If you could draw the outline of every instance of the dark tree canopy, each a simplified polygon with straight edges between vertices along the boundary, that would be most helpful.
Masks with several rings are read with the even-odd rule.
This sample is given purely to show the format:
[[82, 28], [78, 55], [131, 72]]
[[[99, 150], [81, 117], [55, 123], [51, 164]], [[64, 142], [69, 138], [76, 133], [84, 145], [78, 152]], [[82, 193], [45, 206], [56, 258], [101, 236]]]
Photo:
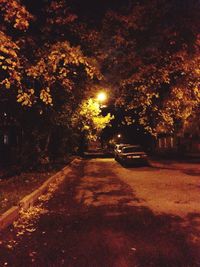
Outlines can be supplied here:
[[[134, 1], [108, 0], [101, 1], [43, 0], [39, 1], [0, 0], [0, 93], [1, 103], [7, 103], [10, 108], [10, 113], [24, 130], [27, 140], [32, 136], [38, 151], [47, 153], [55, 132], [59, 130], [60, 136], [78, 134], [72, 118], [76, 117], [81, 108], [95, 93], [96, 85], [107, 85], [114, 105], [124, 111], [121, 124], [138, 125], [152, 134], [163, 132], [180, 131], [186, 129], [193, 129], [192, 122], [198, 118], [199, 111], [200, 95], [199, 85], [200, 81], [200, 4], [198, 0], [156, 0], [148, 1], [142, 0]], [[80, 121], [75, 124], [80, 125], [83, 121], [83, 116], [80, 116]], [[87, 121], [87, 125], [93, 125], [92, 121]]]

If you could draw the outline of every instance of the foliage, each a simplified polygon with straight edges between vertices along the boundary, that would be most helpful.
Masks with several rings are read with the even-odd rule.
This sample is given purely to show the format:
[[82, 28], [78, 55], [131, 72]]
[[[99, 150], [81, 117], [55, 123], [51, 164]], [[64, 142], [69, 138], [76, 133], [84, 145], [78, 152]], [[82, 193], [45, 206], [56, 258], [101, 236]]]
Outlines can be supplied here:
[[112, 90], [112, 97], [118, 110], [123, 110], [123, 118], [122, 123], [138, 125], [153, 135], [162, 132], [179, 131], [193, 125], [192, 120], [196, 121], [199, 113], [200, 92], [200, 37], [199, 33], [200, 21], [199, 15], [200, 7], [198, 0], [175, 1], [177, 0], [130, 1], [129, 5], [121, 3], [118, 8], [108, 9], [109, 4], [105, 4], [99, 15], [87, 17], [80, 9], [76, 1], [53, 0], [49, 1], [42, 0], [34, 4], [29, 1], [11, 0], [0, 0], [0, 83], [1, 119], [4, 111], [5, 102], [10, 115], [21, 128], [23, 133], [22, 152], [26, 154], [29, 142], [34, 155], [30, 156], [30, 161], [37, 162], [37, 158], [48, 161], [54, 151], [58, 150], [64, 153], [69, 147], [73, 149], [81, 135], [88, 134], [88, 138], [93, 138], [113, 119], [110, 114], [104, 117], [98, 104], [87, 97], [93, 95], [94, 86], [102, 77]]
[[86, 81], [88, 79], [93, 79], [95, 75], [98, 75], [98, 73], [94, 66], [93, 67], [88, 58], [84, 57], [79, 47], [71, 47], [68, 41], [63, 42], [59, 42], [50, 46], [48, 50], [45, 51], [41, 58], [36, 65], [30, 67], [27, 71], [27, 75], [33, 83], [37, 82], [38, 88], [34, 87], [35, 88], [25, 88], [19, 91], [19, 93], [17, 97], [19, 102], [26, 106], [30, 106], [37, 101], [41, 101], [47, 105], [53, 105], [52, 95], [53, 93], [54, 87], [58, 87], [66, 91], [67, 93], [72, 94], [75, 86], [79, 85], [80, 87], [80, 82]]
[[199, 96], [199, 83], [200, 79], [199, 72], [199, 41], [198, 28], [200, 25], [199, 13], [200, 7], [197, 1], [184, 1], [178, 5], [176, 1], [155, 0], [150, 3], [141, 1], [134, 3], [130, 9], [125, 9], [121, 12], [109, 12], [104, 20], [102, 33], [104, 40], [102, 51], [106, 51], [102, 63], [104, 72], [112, 81], [115, 86], [119, 88], [116, 92], [116, 104], [123, 107], [128, 111], [124, 121], [130, 124], [138, 123], [142, 125], [144, 129], [154, 134], [165, 130], [165, 132], [178, 130], [177, 126], [183, 126], [184, 122], [198, 106], [200, 101]]
[[10, 89], [11, 86], [14, 86], [18, 87], [20, 83], [21, 76], [20, 71], [20, 63], [18, 53], [19, 55], [19, 47], [7, 36], [2, 32], [0, 31], [0, 82], [0, 87], [3, 88]]
[[6, 24], [10, 24], [11, 25], [15, 28], [19, 30], [25, 31], [27, 30], [29, 26], [29, 21], [34, 18], [33, 17], [21, 3], [17, 0], [0, 0], [0, 9], [1, 11], [0, 16], [2, 17]]
[[[66, 37], [61, 41], [50, 37], [52, 33], [62, 34], [62, 25], [70, 28], [72, 22], [78, 17], [71, 12], [64, 1], [52, 1], [48, 4], [41, 1], [42, 11], [46, 18], [45, 25], [40, 24], [41, 18], [35, 16], [36, 21], [32, 21], [33, 17], [19, 1], [0, 1], [1, 9], [0, 15], [5, 25], [3, 29], [6, 33], [0, 31], [0, 52], [1, 76], [0, 85], [4, 91], [0, 91], [1, 99], [3, 101], [3, 94], [6, 95], [6, 105], [10, 106], [9, 115], [15, 118], [23, 133], [23, 138], [18, 160], [26, 167], [31, 164], [48, 163], [50, 159], [65, 153], [72, 151], [78, 135], [73, 130], [71, 118], [79, 105], [87, 93], [87, 84], [91, 81], [101, 78], [95, 60], [84, 56], [80, 46], [73, 46]], [[34, 27], [39, 27], [35, 32], [28, 28], [30, 22], [34, 22]], [[19, 30], [28, 32], [20, 36]], [[16, 32], [12, 31], [10, 25], [14, 28]], [[41, 33], [41, 38], [36, 34]], [[13, 37], [8, 37], [9, 33]], [[41, 41], [43, 45], [40, 48]], [[69, 15], [67, 19], [67, 12]]]
[[96, 137], [97, 139], [99, 133], [108, 125], [114, 117], [109, 113], [105, 116], [101, 116], [101, 109], [99, 103], [95, 100], [91, 98], [83, 101], [77, 110], [72, 119], [73, 126], [81, 131], [85, 133], [89, 140], [96, 140]]
[[70, 6], [66, 3], [67, 2], [62, 0], [58, 1], [54, 0], [55, 1], [51, 1], [50, 5], [47, 8], [47, 23], [53, 25], [59, 26], [60, 25], [66, 25], [71, 23], [75, 20], [77, 19], [77, 15], [70, 10]]

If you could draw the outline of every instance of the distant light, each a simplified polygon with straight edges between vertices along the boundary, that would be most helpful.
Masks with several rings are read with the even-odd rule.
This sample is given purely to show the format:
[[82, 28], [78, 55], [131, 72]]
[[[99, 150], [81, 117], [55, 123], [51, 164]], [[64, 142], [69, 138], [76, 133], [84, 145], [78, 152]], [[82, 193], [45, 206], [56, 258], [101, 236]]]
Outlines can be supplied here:
[[121, 134], [118, 134], [117, 137], [120, 138], [121, 136]]
[[99, 94], [98, 92], [97, 99], [99, 102], [103, 102], [106, 101], [107, 97], [106, 93], [104, 92], [100, 92]]
[[5, 145], [8, 145], [9, 141], [8, 139], [8, 135], [6, 134], [4, 134], [3, 141]]

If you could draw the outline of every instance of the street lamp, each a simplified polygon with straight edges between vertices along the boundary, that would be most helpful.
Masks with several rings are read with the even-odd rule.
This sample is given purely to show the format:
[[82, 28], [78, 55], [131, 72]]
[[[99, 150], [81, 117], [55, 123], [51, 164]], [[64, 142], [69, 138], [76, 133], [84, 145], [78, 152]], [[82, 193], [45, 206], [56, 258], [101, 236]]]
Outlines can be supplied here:
[[105, 102], [107, 99], [107, 94], [104, 92], [99, 92], [97, 96], [97, 101], [99, 101], [101, 103]]

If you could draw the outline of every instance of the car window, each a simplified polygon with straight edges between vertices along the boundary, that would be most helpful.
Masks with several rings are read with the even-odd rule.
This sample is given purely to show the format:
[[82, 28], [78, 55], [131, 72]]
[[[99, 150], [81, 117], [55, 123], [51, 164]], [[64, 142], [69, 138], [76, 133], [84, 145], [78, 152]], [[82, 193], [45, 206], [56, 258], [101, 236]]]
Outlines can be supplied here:
[[120, 150], [124, 147], [128, 145], [129, 144], [119, 144], [115, 146], [116, 151], [117, 150]]
[[143, 152], [142, 148], [138, 147], [126, 147], [124, 148], [123, 149], [123, 153], [139, 152]]
[[121, 148], [127, 147], [131, 145], [129, 144], [122, 144]]

